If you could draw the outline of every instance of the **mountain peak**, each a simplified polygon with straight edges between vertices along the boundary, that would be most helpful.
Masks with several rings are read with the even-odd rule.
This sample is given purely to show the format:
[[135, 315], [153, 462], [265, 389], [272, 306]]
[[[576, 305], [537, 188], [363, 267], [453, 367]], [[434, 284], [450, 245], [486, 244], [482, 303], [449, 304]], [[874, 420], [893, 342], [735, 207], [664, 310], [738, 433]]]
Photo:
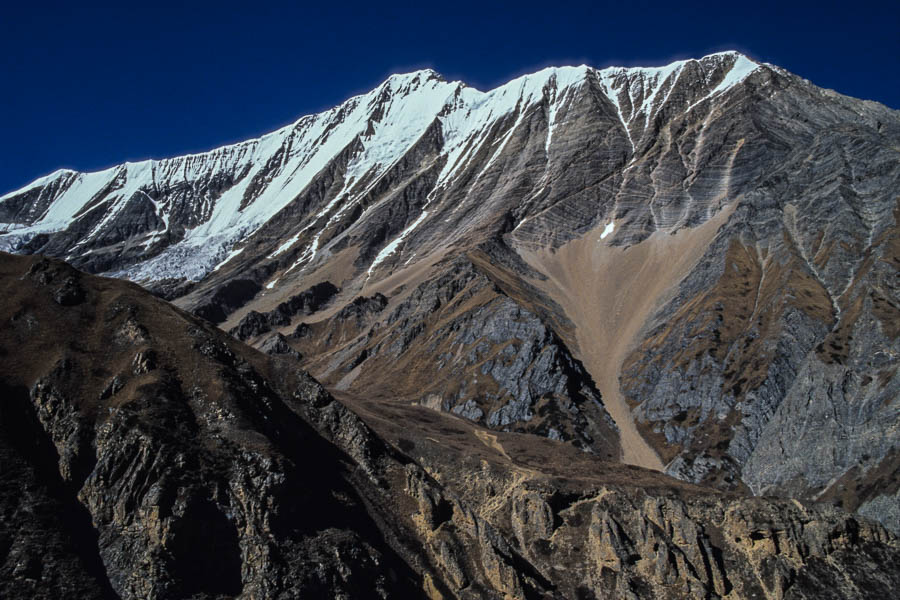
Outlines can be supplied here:
[[739, 57], [751, 60], [750, 58], [741, 52], [736, 50], [725, 50], [706, 55], [700, 59], [714, 57]]
[[396, 73], [389, 76], [381, 85], [384, 86], [389, 84], [400, 85], [411, 83], [422, 83], [434, 80], [444, 82], [445, 80], [441, 74], [430, 68], [426, 68], [408, 72]]

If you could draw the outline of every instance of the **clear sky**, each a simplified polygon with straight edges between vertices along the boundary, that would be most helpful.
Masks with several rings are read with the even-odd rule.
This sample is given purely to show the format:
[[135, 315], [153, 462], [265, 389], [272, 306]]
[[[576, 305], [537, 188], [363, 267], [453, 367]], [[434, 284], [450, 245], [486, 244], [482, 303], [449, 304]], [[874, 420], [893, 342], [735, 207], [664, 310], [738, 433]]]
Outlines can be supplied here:
[[389, 74], [426, 67], [484, 90], [545, 66], [569, 64], [651, 66], [734, 48], [756, 59], [778, 64], [825, 87], [900, 108], [900, 1], [783, 2], [568, 2], [561, 0], [505, 2], [455, 0], [408, 2], [284, 2], [256, 1], [49, 2], [31, 1], [5, 2], [0, 12], [0, 195], [61, 167], [92, 171], [129, 160], [174, 156], [254, 137], [375, 87]]

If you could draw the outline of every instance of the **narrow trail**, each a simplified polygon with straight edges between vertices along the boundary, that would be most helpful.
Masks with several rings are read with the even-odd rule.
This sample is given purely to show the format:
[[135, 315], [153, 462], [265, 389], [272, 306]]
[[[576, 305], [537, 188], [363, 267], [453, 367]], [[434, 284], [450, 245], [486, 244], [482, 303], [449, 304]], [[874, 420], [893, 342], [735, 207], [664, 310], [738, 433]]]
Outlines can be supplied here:
[[659, 231], [639, 244], [624, 249], [609, 245], [615, 234], [604, 239], [602, 226], [552, 252], [546, 250], [520, 251], [524, 259], [536, 269], [548, 276], [549, 280], [539, 284], [562, 308], [575, 325], [575, 334], [581, 360], [596, 382], [607, 410], [619, 428], [623, 462], [659, 471], [665, 468], [658, 455], [637, 430], [630, 410], [620, 390], [619, 378], [622, 364], [639, 339], [641, 329], [658, 308], [670, 298], [677, 285], [699, 260], [719, 229], [733, 211], [734, 205], [725, 208], [707, 222], [695, 228], [683, 229], [674, 235]]

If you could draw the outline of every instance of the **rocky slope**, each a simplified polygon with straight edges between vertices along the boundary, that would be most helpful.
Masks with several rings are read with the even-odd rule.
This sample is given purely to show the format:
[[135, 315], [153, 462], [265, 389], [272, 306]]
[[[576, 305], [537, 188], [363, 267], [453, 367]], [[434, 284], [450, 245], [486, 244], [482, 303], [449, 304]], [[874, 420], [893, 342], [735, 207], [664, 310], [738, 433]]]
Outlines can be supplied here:
[[[597, 459], [568, 445], [528, 435], [492, 433], [466, 420], [421, 406], [393, 405], [391, 420], [375, 402], [356, 405], [368, 421], [381, 421], [390, 445], [288, 360], [271, 359], [128, 283], [85, 275], [58, 261], [1, 254], [0, 335], [0, 416], [0, 592], [7, 598], [264, 598], [297, 596], [479, 598], [705, 597], [862, 598], [889, 594], [899, 583], [900, 541], [877, 524], [836, 509], [772, 499], [748, 499], [683, 484], [664, 475]], [[422, 427], [406, 426], [412, 416]]]
[[[775, 494], [842, 505], [900, 531], [898, 453], [898, 195], [900, 176], [900, 115], [889, 108], [826, 91], [777, 67], [731, 52], [654, 68], [552, 67], [484, 93], [425, 71], [391, 77], [375, 90], [261, 138], [194, 156], [131, 164], [92, 174], [57, 172], [0, 198], [1, 246], [12, 251], [59, 256], [86, 270], [129, 278], [264, 349], [293, 357], [336, 392], [379, 399], [375, 406], [416, 403], [458, 415], [499, 432], [523, 432], [565, 441], [594, 454], [665, 471], [681, 479], [742, 493]], [[325, 284], [337, 292], [314, 304], [294, 298]]]

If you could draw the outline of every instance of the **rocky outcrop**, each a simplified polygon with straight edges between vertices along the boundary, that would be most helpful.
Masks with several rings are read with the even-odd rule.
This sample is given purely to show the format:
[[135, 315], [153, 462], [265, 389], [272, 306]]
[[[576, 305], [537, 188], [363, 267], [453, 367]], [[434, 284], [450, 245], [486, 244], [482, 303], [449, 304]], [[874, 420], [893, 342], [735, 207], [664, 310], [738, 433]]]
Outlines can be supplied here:
[[248, 302], [261, 290], [261, 286], [253, 280], [247, 279], [233, 279], [220, 286], [210, 293], [208, 299], [201, 302], [193, 310], [194, 314], [216, 324], [223, 322], [231, 312], [243, 306]]
[[897, 417], [900, 406], [900, 380], [898, 376], [900, 301], [897, 285], [897, 269], [900, 264], [900, 230], [896, 211], [893, 225], [875, 238], [862, 257], [854, 278], [836, 301], [834, 325], [799, 367], [795, 381], [772, 416], [744, 467], [744, 478], [755, 491], [795, 495], [799, 497], [820, 497], [879, 520], [896, 532], [900, 532], [897, 459], [900, 438]]
[[262, 313], [250, 310], [235, 327], [228, 332], [241, 340], [246, 340], [255, 337], [279, 327], [290, 325], [293, 318], [298, 315], [309, 315], [326, 305], [340, 290], [329, 282], [321, 282], [298, 294], [291, 296], [288, 300], [277, 305], [275, 309]]
[[298, 360], [302, 360], [302, 355], [293, 348], [287, 338], [281, 334], [276, 332], [264, 340], [259, 346], [259, 350], [270, 355], [285, 355]]
[[[705, 597], [843, 598], [890, 595], [897, 573], [871, 568], [885, 559], [880, 546], [888, 538], [884, 530], [834, 510], [794, 507], [758, 500], [731, 503], [693, 498], [685, 500], [636, 494], [629, 490], [604, 488], [568, 495], [554, 489], [535, 490], [523, 485], [509, 498], [510, 524], [527, 558], [542, 572], [551, 577], [561, 564], [579, 573], [581, 578], [567, 583], [564, 597], [680, 598]], [[851, 558], [843, 548], [843, 540], [854, 540], [865, 554]], [[840, 570], [830, 566], [834, 560], [847, 565]]]
[[[270, 368], [253, 351], [231, 343], [218, 331], [189, 319], [131, 285], [85, 279], [61, 263], [3, 258], [4, 322], [20, 306], [23, 312], [1, 336], [4, 357], [15, 347], [19, 356], [3, 368], [3, 385], [11, 394], [3, 432], [3, 449], [13, 454], [22, 481], [4, 476], [4, 515], [11, 507], [23, 514], [59, 506], [59, 516], [39, 516], [22, 534], [4, 527], [4, 597], [68, 595], [75, 592], [97, 597], [153, 598], [226, 596], [267, 597], [280, 594], [387, 595], [418, 589], [417, 576], [386, 540], [378, 516], [371, 514], [360, 494], [374, 498], [374, 461], [387, 451], [382, 445], [369, 451], [367, 467], [359, 467], [301, 418], [299, 404], [310, 403], [304, 410], [312, 413], [333, 402], [315, 382], [286, 370], [271, 382], [262, 375]], [[53, 309], [53, 289], [62, 281], [76, 281], [85, 291], [85, 303]], [[18, 500], [6, 494], [32, 480], [32, 494]], [[360, 428], [353, 443], [359, 445], [372, 435]], [[46, 554], [44, 545], [55, 538], [59, 550]], [[337, 411], [338, 420], [354, 422], [350, 413]], [[57, 349], [43, 355], [44, 346]]]
[[[783, 141], [781, 170], [751, 182], [753, 190], [738, 198], [734, 213], [670, 302], [653, 317], [644, 340], [626, 363], [622, 385], [646, 434], [668, 461], [668, 472], [682, 478], [733, 488], [748, 485], [753, 491], [836, 501], [855, 507], [877, 496], [865, 492], [867, 475], [892, 462], [888, 458], [897, 445], [896, 381], [891, 355], [897, 353], [896, 290], [897, 186], [900, 176], [894, 154], [883, 146], [885, 135], [879, 108], [866, 105], [851, 118], [824, 111], [822, 95], [807, 89], [798, 94], [779, 93], [757, 108], [763, 115], [801, 110], [806, 121], [766, 122], [764, 132]], [[835, 110], [849, 110], [849, 100], [836, 97]], [[896, 520], [886, 510], [884, 523], [896, 528]], [[845, 490], [827, 490], [839, 479]]]
[[320, 309], [331, 301], [340, 290], [328, 281], [319, 283], [279, 304], [275, 309], [266, 315], [270, 323], [277, 326], [281, 326], [289, 324], [294, 316], [301, 314], [308, 315]]
[[[443, 493], [420, 489], [418, 480], [410, 480], [409, 487], [418, 501], [417, 527], [451, 583], [462, 588], [472, 575], [473, 557], [497, 568], [488, 572], [498, 589], [514, 597], [529, 597], [529, 585], [543, 585], [546, 594], [564, 598], [753, 598], [844, 598], [889, 595], [899, 576], [895, 568], [879, 568], [896, 550], [894, 537], [880, 526], [832, 507], [766, 498], [743, 498], [665, 481], [664, 476], [617, 467], [594, 465], [577, 478], [578, 460], [551, 466], [545, 453], [517, 469], [471, 448], [448, 452], [440, 440], [420, 439], [404, 443], [427, 470], [442, 474]], [[479, 534], [488, 540], [465, 553], [447, 541], [449, 532]], [[504, 436], [493, 441], [517, 461], [520, 457], [512, 437]], [[497, 538], [508, 543], [497, 560]], [[527, 578], [515, 578], [514, 573], [525, 573]]]
[[359, 296], [342, 308], [335, 316], [336, 320], [341, 321], [345, 321], [352, 320], [356, 327], [361, 327], [364, 322], [370, 317], [379, 313], [385, 309], [388, 304], [388, 300], [382, 293], [376, 293], [370, 297]]

